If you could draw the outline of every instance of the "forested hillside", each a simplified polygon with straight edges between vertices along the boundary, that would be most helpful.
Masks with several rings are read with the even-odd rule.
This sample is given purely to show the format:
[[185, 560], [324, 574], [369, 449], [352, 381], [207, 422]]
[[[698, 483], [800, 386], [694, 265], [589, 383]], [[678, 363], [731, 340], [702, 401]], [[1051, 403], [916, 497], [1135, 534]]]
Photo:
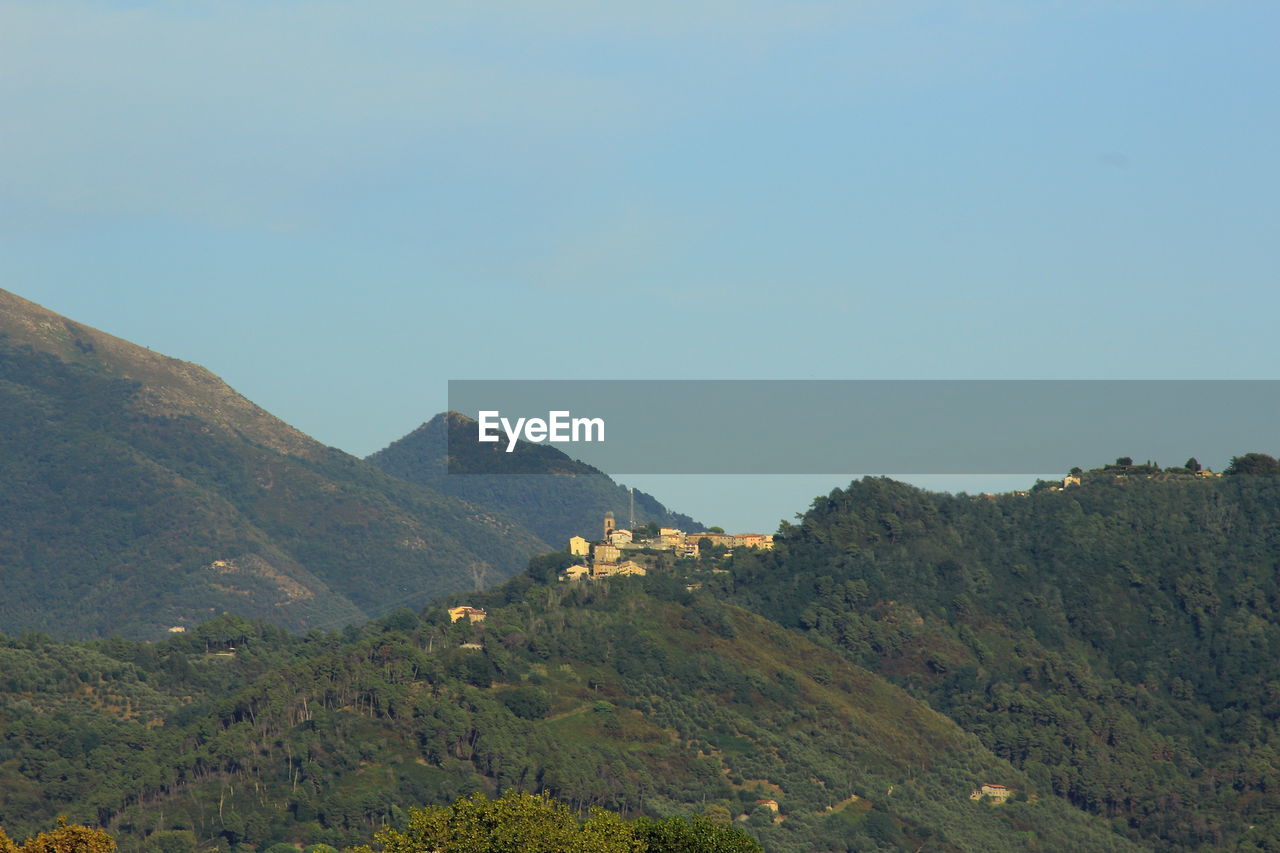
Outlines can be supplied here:
[[404, 482], [340, 451], [326, 448], [254, 406], [202, 368], [162, 356], [77, 324], [0, 290], [0, 577], [0, 629], [13, 634], [34, 628], [61, 636], [161, 636], [169, 626], [194, 625], [224, 611], [267, 619], [292, 628], [336, 626], [386, 612], [403, 601], [420, 606], [443, 593], [498, 581], [521, 570], [530, 555], [548, 548], [536, 535], [500, 513]]
[[494, 510], [513, 518], [545, 540], [561, 548], [572, 535], [593, 538], [599, 534], [601, 518], [612, 511], [622, 527], [628, 526], [633, 508], [636, 525], [655, 523], [660, 527], [673, 527], [690, 532], [703, 531], [703, 526], [687, 516], [672, 512], [647, 493], [637, 491], [633, 494], [596, 468], [577, 461], [550, 445], [520, 442], [510, 454], [500, 445], [481, 445], [475, 441], [476, 421], [456, 412], [443, 413], [367, 459], [387, 473]]
[[1039, 790], [1053, 792], [1163, 850], [1273, 850], [1280, 844], [1280, 757], [1275, 725], [1280, 714], [1280, 478], [1245, 475], [1268, 457], [1252, 454], [1237, 460], [1237, 476], [1201, 477], [1186, 469], [1163, 473], [1153, 466], [1117, 465], [1083, 475], [1083, 485], [998, 496], [935, 495], [886, 479], [864, 479], [818, 500], [796, 525], [784, 525], [773, 554], [742, 552], [732, 559], [733, 599], [788, 626], [799, 627], [946, 714], [1025, 772]]
[[[453, 460], [466, 474], [443, 474], [448, 431], [470, 428], [460, 416], [442, 416], [365, 462], [322, 446], [243, 399], [210, 373], [68, 321], [0, 290], [0, 577], [0, 770], [0, 824], [13, 833], [36, 832], [61, 813], [117, 832], [126, 851], [246, 853], [275, 842], [359, 844], [381, 826], [403, 826], [408, 807], [513, 787], [553, 793], [578, 810], [601, 804], [628, 816], [701, 813], [747, 826], [769, 851], [905, 849], [915, 850], [1280, 850], [1280, 463], [1261, 453], [1237, 457], [1226, 477], [1123, 461], [1012, 495], [936, 495], [885, 479], [865, 479], [817, 500], [798, 523], [781, 526], [773, 552], [715, 546], [697, 556], [647, 555], [648, 577], [562, 583], [563, 552], [527, 559], [574, 534], [593, 535], [604, 511], [627, 517], [631, 495], [604, 475], [549, 447], [523, 446], [501, 465], [479, 451]], [[450, 622], [436, 597], [512, 579], [465, 601], [489, 610], [483, 623]], [[636, 520], [701, 529], [638, 493]]]
[[[227, 616], [156, 645], [115, 640], [65, 645], [35, 635], [1, 644], [0, 825], [17, 835], [49, 825], [55, 812], [112, 830], [124, 850], [259, 849], [276, 842], [347, 844], [365, 841], [382, 825], [403, 827], [408, 807], [511, 786], [550, 793], [577, 809], [601, 804], [628, 817], [702, 813], [719, 822], [736, 818], [771, 851], [856, 850], [1141, 850], [1048, 792], [936, 712], [832, 652], [706, 594], [690, 594], [673, 575], [568, 585], [549, 581], [560, 558], [554, 557], [476, 603], [488, 608], [483, 623], [451, 622], [442, 608], [399, 612], [363, 628], [301, 637]], [[1003, 806], [970, 799], [970, 791], [986, 782], [1008, 785], [1017, 795]]]

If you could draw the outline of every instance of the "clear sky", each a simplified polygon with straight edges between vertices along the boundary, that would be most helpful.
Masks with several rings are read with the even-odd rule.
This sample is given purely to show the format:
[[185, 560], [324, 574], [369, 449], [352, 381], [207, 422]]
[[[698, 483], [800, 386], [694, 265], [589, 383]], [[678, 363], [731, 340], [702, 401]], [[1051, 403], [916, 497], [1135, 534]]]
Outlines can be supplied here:
[[[365, 456], [443, 409], [448, 378], [1278, 378], [1280, 296], [1280, 5], [1270, 2], [767, 2], [703, 0], [614, 4], [580, 2], [79, 2], [0, 2], [0, 285], [85, 323], [213, 369], [249, 398], [325, 442]], [[672, 482], [653, 492], [676, 508], [725, 525], [762, 528], [808, 504], [756, 480], [756, 485]]]

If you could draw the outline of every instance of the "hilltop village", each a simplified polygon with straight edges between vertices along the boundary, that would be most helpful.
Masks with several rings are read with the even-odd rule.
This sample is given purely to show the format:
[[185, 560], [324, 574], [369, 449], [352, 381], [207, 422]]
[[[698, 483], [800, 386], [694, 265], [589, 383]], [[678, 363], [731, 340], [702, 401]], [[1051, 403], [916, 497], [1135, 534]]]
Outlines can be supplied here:
[[573, 581], [585, 578], [597, 579], [615, 576], [642, 576], [648, 574], [647, 557], [667, 551], [677, 557], [699, 557], [703, 548], [748, 548], [768, 550], [773, 548], [773, 536], [768, 534], [727, 534], [715, 528], [705, 532], [690, 533], [674, 528], [663, 528], [650, 525], [629, 530], [616, 528], [613, 514], [609, 512], [604, 515], [601, 538], [593, 542], [579, 535], [569, 539], [568, 553], [583, 560], [559, 573], [561, 581]]
[[[645, 576], [665, 554], [676, 558], [707, 556], [709, 552], [720, 558], [731, 556], [733, 548], [773, 549], [773, 535], [749, 533], [728, 535], [716, 527], [704, 532], [689, 533], [675, 528], [661, 528], [651, 524], [630, 530], [616, 528], [613, 512], [606, 512], [603, 521], [601, 538], [593, 542], [579, 536], [570, 537], [567, 552], [583, 561], [560, 571], [558, 577], [561, 582], [631, 576]], [[486, 610], [462, 604], [448, 609], [451, 622], [467, 621], [472, 624], [483, 622], [487, 616]], [[476, 643], [463, 643], [463, 648], [481, 649], [484, 645]], [[692, 591], [702, 585], [695, 583], [685, 587]], [[727, 571], [721, 568], [711, 570], [721, 574]]]

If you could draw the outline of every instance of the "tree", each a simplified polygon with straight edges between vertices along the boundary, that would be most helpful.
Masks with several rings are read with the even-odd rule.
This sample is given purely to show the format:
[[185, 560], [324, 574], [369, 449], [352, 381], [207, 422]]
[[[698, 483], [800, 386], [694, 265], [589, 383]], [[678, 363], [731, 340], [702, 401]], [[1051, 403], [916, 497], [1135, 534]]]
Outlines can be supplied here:
[[[146, 840], [146, 853], [193, 853], [196, 848], [196, 841], [194, 833], [190, 830], [161, 830], [152, 833]], [[288, 853], [296, 853], [295, 849], [291, 847]]]
[[418, 627], [419, 620], [416, 614], [407, 608], [399, 608], [386, 617], [383, 623], [385, 630], [392, 631], [401, 631], [408, 632]]
[[652, 521], [645, 524], [637, 526], [632, 532], [634, 540], [638, 541], [658, 538], [660, 533], [660, 528], [657, 522]]
[[1127, 457], [1117, 457], [1115, 464], [1118, 467], [1133, 467], [1133, 458], [1125, 456]]
[[[637, 839], [632, 827], [615, 814], [595, 808], [585, 822], [573, 815], [568, 806], [545, 795], [538, 796], [511, 789], [495, 800], [479, 792], [448, 805], [411, 809], [408, 827], [404, 832], [392, 829], [381, 830], [374, 837], [386, 853], [644, 853], [644, 841]], [[371, 847], [356, 848], [356, 853], [372, 853]]]
[[103, 830], [90, 828], [85, 826], [68, 824], [64, 817], [59, 817], [57, 828], [27, 839], [22, 845], [16, 845], [0, 828], [0, 853], [112, 853], [117, 848], [114, 839]]
[[1190, 457], [1183, 466], [1190, 471], [1194, 472], [1198, 472], [1202, 470], [1202, 466], [1195, 457]]
[[703, 814], [710, 822], [719, 826], [729, 826], [732, 822], [732, 816], [727, 808], [722, 805], [711, 803], [705, 806], [703, 810]]
[[639, 819], [634, 824], [637, 836], [646, 844], [649, 853], [759, 853], [763, 849], [752, 837], [737, 827], [718, 824], [707, 817], [699, 815], [691, 818], [672, 817], [663, 820]]
[[1241, 456], [1233, 457], [1225, 473], [1229, 475], [1280, 475], [1280, 462], [1273, 457], [1266, 454], [1255, 452], [1250, 452]]
[[873, 808], [867, 815], [863, 825], [866, 833], [873, 838], [884, 843], [896, 846], [896, 842], [901, 838], [901, 832], [897, 824], [889, 814]]
[[[699, 815], [691, 818], [673, 817], [660, 820], [642, 818], [630, 824], [606, 809], [592, 809], [587, 820], [580, 820], [566, 805], [544, 794], [539, 796], [511, 789], [495, 800], [479, 792], [448, 805], [411, 809], [408, 830], [383, 829], [374, 836], [384, 853], [762, 853], [759, 844], [741, 829]], [[374, 853], [369, 846], [354, 848], [353, 853]], [[727, 809], [719, 808], [723, 818], [728, 818]]]
[[534, 720], [544, 718], [550, 710], [550, 695], [545, 691], [533, 686], [521, 686], [503, 691], [499, 694], [499, 698], [513, 714], [524, 719]]

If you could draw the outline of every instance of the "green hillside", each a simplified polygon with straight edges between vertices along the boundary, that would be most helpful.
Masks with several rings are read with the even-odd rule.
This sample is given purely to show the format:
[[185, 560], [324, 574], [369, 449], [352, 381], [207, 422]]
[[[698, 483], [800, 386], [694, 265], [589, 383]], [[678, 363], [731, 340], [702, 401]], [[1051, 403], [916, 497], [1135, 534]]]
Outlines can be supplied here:
[[[744, 825], [770, 850], [1280, 850], [1280, 462], [1257, 452], [1239, 457], [1225, 477], [1123, 461], [1015, 495], [936, 495], [885, 479], [865, 479], [816, 500], [798, 523], [782, 525], [773, 551], [715, 548], [697, 558], [648, 555], [648, 577], [564, 584], [555, 578], [570, 556], [545, 552], [573, 534], [594, 535], [605, 510], [625, 520], [632, 496], [606, 476], [548, 447], [529, 444], [501, 457], [447, 437], [473, 424], [444, 414], [365, 462], [323, 446], [248, 402], [207, 371], [86, 328], [0, 290], [0, 579], [0, 719], [0, 825], [17, 836], [50, 826], [59, 813], [113, 830], [127, 851], [249, 853], [276, 842], [366, 843], [379, 826], [403, 826], [408, 807], [514, 787], [551, 793], [579, 811], [600, 804], [629, 817], [701, 813]], [[507, 580], [465, 601], [489, 610], [484, 623], [451, 622], [437, 600]], [[638, 493], [636, 521], [701, 529]]]
[[1280, 478], [1255, 476], [1199, 477], [1185, 470], [1111, 466], [1085, 475], [1083, 484], [1065, 489], [1042, 486], [1025, 495], [977, 496], [931, 494], [891, 480], [865, 479], [817, 500], [797, 525], [784, 525], [772, 554], [741, 553], [732, 562], [732, 598], [786, 625], [799, 627], [945, 713], [1027, 774], [1036, 786], [1127, 828], [1128, 833], [1165, 850], [1280, 850], [1280, 756], [1275, 735], [1280, 699]]
[[[577, 809], [600, 804], [630, 817], [701, 813], [741, 821], [771, 851], [854, 850], [1141, 850], [1050, 794], [937, 712], [827, 649], [707, 595], [692, 595], [672, 576], [571, 585], [539, 583], [535, 572], [478, 601], [489, 609], [484, 623], [450, 622], [442, 608], [398, 613], [362, 629], [300, 637], [226, 617], [156, 645], [113, 640], [63, 646], [35, 636], [0, 645], [4, 738], [0, 745], [0, 824], [16, 836], [49, 824], [55, 812], [111, 830], [126, 851], [151, 849], [175, 832], [204, 849], [246, 849], [283, 841], [341, 845], [368, 840], [376, 826], [402, 826], [408, 807], [511, 786], [552, 794]], [[970, 799], [969, 793], [984, 782], [1006, 784], [1018, 793], [1002, 806]]]
[[316, 442], [257, 408], [201, 368], [159, 355], [75, 323], [0, 290], [0, 576], [4, 576], [0, 629], [11, 634], [37, 628], [61, 636], [159, 636], [169, 626], [199, 623], [223, 611], [270, 620], [292, 628], [335, 626], [385, 612], [403, 601], [420, 606], [441, 593], [474, 587], [476, 574], [490, 584], [516, 572], [545, 544], [521, 525], [499, 514], [383, 474], [373, 466]]
[[571, 536], [598, 537], [603, 514], [612, 511], [622, 527], [627, 527], [633, 507], [636, 525], [655, 523], [661, 527], [674, 527], [695, 533], [705, 528], [684, 514], [673, 513], [648, 494], [636, 490], [633, 501], [629, 490], [592, 466], [576, 461], [550, 445], [520, 442], [512, 453], [497, 445], [482, 445], [475, 441], [476, 421], [456, 412], [443, 413], [367, 459], [387, 473], [494, 510], [513, 518], [545, 540], [562, 548]]

